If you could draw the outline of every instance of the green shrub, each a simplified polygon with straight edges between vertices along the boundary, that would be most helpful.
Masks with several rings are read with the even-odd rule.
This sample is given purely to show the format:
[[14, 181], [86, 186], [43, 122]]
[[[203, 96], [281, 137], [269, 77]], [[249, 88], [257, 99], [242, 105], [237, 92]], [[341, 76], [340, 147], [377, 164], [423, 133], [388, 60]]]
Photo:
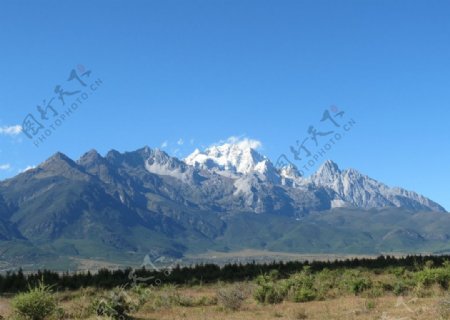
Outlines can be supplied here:
[[19, 317], [22, 318], [32, 320], [42, 320], [47, 318], [52, 315], [55, 311], [57, 307], [56, 301], [51, 291], [51, 287], [45, 285], [43, 281], [40, 281], [38, 285], [34, 288], [30, 287], [28, 292], [24, 293], [20, 293], [13, 298], [12, 303], [13, 308]]
[[419, 271], [415, 274], [415, 278], [418, 284], [422, 285], [426, 287], [429, 287], [434, 284], [438, 284], [442, 289], [448, 289], [450, 278], [450, 267], [434, 268], [425, 267], [423, 270]]
[[287, 290], [286, 281], [274, 281], [270, 275], [262, 275], [257, 278], [256, 281], [257, 286], [255, 290], [254, 295], [255, 299], [259, 302], [267, 304], [274, 304], [279, 303], [283, 301], [287, 294]]
[[405, 282], [400, 279], [396, 281], [393, 286], [393, 293], [398, 296], [402, 295], [406, 293], [407, 290], [408, 292], [408, 287], [405, 283]]
[[294, 294], [294, 302], [305, 302], [314, 300], [316, 298], [317, 294], [315, 290], [311, 288], [303, 287], [301, 287], [297, 289]]
[[313, 275], [310, 271], [309, 267], [305, 267], [302, 271], [294, 275], [288, 280], [288, 284], [289, 298], [295, 302], [305, 302], [314, 300], [317, 296], [317, 291], [314, 286], [315, 284], [315, 279]]
[[396, 277], [400, 277], [404, 275], [406, 271], [407, 270], [403, 267], [392, 267], [388, 269], [388, 272], [396, 276]]
[[331, 271], [328, 269], [324, 269], [316, 274], [315, 275], [314, 288], [316, 289], [317, 295], [317, 299], [322, 300], [329, 297], [335, 297], [337, 293], [338, 281], [339, 276], [338, 271]]
[[363, 273], [358, 270], [345, 270], [342, 276], [340, 286], [345, 290], [356, 295], [363, 292], [363, 291], [372, 288], [372, 282], [368, 275]]

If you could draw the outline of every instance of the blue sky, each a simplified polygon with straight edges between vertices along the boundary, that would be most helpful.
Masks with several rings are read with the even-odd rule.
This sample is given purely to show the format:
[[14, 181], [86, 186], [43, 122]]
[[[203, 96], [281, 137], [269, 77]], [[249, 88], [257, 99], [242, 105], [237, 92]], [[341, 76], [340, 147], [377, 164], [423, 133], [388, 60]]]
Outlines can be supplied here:
[[[262, 0], [144, 1], [39, 1], [3, 0], [0, 7], [0, 179], [11, 177], [26, 167], [40, 163], [58, 150], [76, 159], [93, 147], [103, 154], [112, 148], [121, 151], [134, 150], [145, 145], [164, 148], [168, 153], [182, 157], [194, 150], [234, 136], [256, 139], [263, 143], [262, 152], [274, 161], [283, 153], [292, 158], [291, 147], [308, 136], [308, 129], [312, 124], [320, 133], [334, 129], [319, 120], [332, 105], [346, 113], [339, 121], [354, 119], [356, 124], [325, 156], [344, 168], [352, 167], [392, 186], [400, 186], [417, 191], [450, 208], [448, 185], [450, 178], [450, 125], [450, 26], [448, 1], [266, 1]], [[82, 66], [92, 74], [83, 78], [87, 84], [101, 78], [102, 85], [38, 147], [23, 133], [15, 134], [27, 115], [32, 114], [39, 120], [36, 107], [55, 96], [54, 87], [59, 84], [68, 92], [87, 89], [67, 80], [71, 70], [84, 71]], [[61, 106], [55, 98], [53, 107], [60, 115], [76, 95], [66, 95], [67, 105]]]

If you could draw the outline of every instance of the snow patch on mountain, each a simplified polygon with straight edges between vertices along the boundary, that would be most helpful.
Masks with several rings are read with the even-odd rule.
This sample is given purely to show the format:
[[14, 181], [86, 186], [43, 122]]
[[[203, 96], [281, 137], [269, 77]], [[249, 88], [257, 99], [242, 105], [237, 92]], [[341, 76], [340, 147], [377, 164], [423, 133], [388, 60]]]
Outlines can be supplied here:
[[154, 174], [165, 176], [170, 176], [177, 179], [185, 181], [189, 181], [192, 177], [192, 173], [193, 169], [188, 167], [181, 161], [176, 158], [171, 157], [164, 152], [160, 150], [156, 149], [155, 151], [151, 150], [150, 153], [149, 158], [146, 160], [145, 165], [146, 170]]
[[281, 185], [295, 188], [305, 184], [305, 180], [301, 175], [296, 166], [290, 164], [286, 166], [279, 169], [279, 173], [281, 178]]

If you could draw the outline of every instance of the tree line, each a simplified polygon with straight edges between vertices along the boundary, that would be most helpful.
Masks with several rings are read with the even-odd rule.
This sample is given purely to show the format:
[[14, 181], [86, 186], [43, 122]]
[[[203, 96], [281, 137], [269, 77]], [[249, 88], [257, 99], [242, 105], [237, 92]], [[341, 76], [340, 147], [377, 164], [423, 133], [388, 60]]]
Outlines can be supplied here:
[[191, 285], [213, 283], [220, 281], [229, 282], [251, 280], [261, 275], [276, 269], [281, 277], [288, 277], [292, 274], [301, 270], [308, 265], [313, 273], [326, 269], [332, 270], [346, 268], [385, 269], [391, 267], [403, 267], [410, 270], [417, 270], [422, 268], [426, 262], [436, 267], [442, 266], [445, 261], [450, 261], [450, 255], [410, 255], [402, 257], [383, 255], [376, 258], [356, 258], [343, 260], [325, 261], [298, 261], [263, 263], [254, 262], [245, 264], [232, 263], [221, 266], [214, 264], [199, 264], [188, 266], [178, 265], [172, 268], [160, 269], [134, 269], [130, 268], [117, 270], [101, 269], [94, 273], [90, 272], [60, 273], [48, 270], [40, 270], [34, 273], [26, 274], [21, 270], [0, 275], [0, 294], [22, 292], [42, 281], [56, 290], [74, 290], [86, 287], [109, 289], [119, 286], [126, 287], [136, 285], [159, 286], [167, 284], [182, 285]]

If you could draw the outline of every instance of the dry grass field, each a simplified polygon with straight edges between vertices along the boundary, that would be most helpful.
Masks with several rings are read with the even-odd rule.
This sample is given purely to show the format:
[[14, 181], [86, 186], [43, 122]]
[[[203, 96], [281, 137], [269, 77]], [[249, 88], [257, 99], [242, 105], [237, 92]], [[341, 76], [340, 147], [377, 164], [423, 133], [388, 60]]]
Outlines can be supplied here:
[[298, 319], [327, 320], [360, 319], [401, 320], [413, 319], [436, 320], [450, 319], [450, 262], [445, 261], [439, 265], [434, 265], [432, 261], [427, 261], [422, 265], [416, 265], [411, 267], [389, 266], [373, 269], [362, 267], [340, 267], [333, 269], [326, 268], [313, 271], [307, 264], [293, 273], [282, 274], [276, 269], [257, 275], [255, 279], [247, 281], [204, 283], [200, 282], [181, 285], [175, 285], [162, 281], [152, 285], [135, 282], [109, 289], [100, 289], [93, 286], [76, 290], [59, 289], [46, 285], [41, 281], [27, 292], [15, 294], [3, 294], [0, 298], [0, 319], [19, 320], [109, 319], [150, 320], [210, 320], [233, 319], [239, 320]]
[[[416, 319], [432, 320], [443, 319], [450, 319], [450, 298], [444, 290], [434, 287], [427, 292], [425, 297], [418, 297], [412, 294], [403, 296], [397, 296], [390, 294], [372, 298], [369, 294], [339, 296], [321, 301], [296, 302], [286, 301], [275, 304], [265, 304], [257, 302], [252, 295], [254, 284], [250, 283], [244, 283], [239, 286], [249, 291], [245, 296], [241, 306], [236, 310], [229, 309], [219, 302], [217, 296], [218, 291], [228, 288], [234, 288], [236, 284], [222, 284], [188, 287], [180, 287], [168, 286], [152, 289], [137, 311], [131, 310], [129, 319], [166, 320], [220, 320], [225, 319], [246, 320], [287, 319], [291, 320], [304, 319], [318, 320], [365, 319], [399, 320]], [[96, 299], [109, 296], [110, 292], [102, 290], [88, 289], [83, 289], [78, 291], [56, 292], [55, 296], [60, 309], [65, 311], [59, 315], [53, 315], [48, 319], [108, 319], [108, 317], [96, 315], [91, 306], [92, 302]], [[0, 303], [0, 314], [6, 319], [19, 319], [14, 316], [10, 298], [1, 298]], [[133, 290], [124, 291], [130, 299], [136, 299], [136, 294]]]

